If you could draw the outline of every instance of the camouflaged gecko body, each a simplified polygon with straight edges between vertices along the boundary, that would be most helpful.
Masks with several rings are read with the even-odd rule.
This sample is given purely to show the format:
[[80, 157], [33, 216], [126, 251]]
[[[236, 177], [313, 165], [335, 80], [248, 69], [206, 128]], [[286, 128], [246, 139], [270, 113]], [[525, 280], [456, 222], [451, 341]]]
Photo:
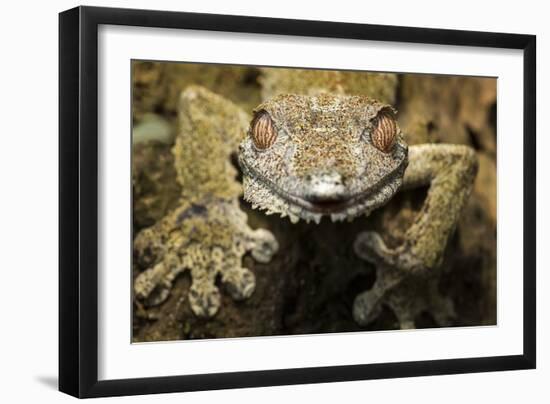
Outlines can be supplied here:
[[[418, 277], [404, 284], [414, 274], [425, 274], [439, 265], [446, 245], [470, 192], [476, 170], [476, 156], [469, 147], [452, 145], [425, 145], [408, 147], [399, 128], [395, 146], [389, 155], [373, 149], [371, 138], [376, 117], [382, 111], [392, 111], [397, 81], [396, 75], [323, 71], [290, 71], [283, 69], [265, 69], [260, 79], [264, 101], [256, 110], [271, 114], [278, 136], [273, 148], [260, 154], [250, 142], [249, 116], [231, 103], [199, 87], [190, 87], [182, 95], [179, 113], [180, 129], [174, 149], [178, 179], [183, 188], [180, 206], [152, 227], [144, 230], [137, 236], [134, 245], [136, 256], [149, 268], [135, 279], [135, 296], [151, 304], [158, 304], [168, 297], [172, 282], [178, 274], [188, 270], [193, 280], [189, 298], [193, 310], [198, 316], [211, 317], [220, 306], [220, 294], [214, 282], [218, 276], [235, 299], [248, 298], [254, 289], [254, 274], [241, 266], [241, 258], [248, 250], [259, 262], [267, 262], [278, 249], [276, 240], [268, 230], [249, 228], [237, 202], [242, 189], [230, 160], [240, 141], [239, 161], [242, 167], [245, 198], [256, 208], [289, 217], [293, 221], [300, 219], [317, 222], [325, 215], [336, 221], [349, 220], [384, 205], [399, 189], [430, 185], [428, 196], [420, 213], [406, 235], [404, 243], [396, 248], [388, 248], [379, 234], [371, 232], [360, 233], [354, 246], [357, 255], [377, 265], [377, 280], [374, 287], [355, 298], [354, 317], [359, 324], [367, 324], [375, 318], [383, 303], [393, 308], [403, 328], [409, 327], [415, 314], [429, 307], [441, 324], [452, 312], [452, 303], [438, 295], [433, 281], [421, 282]], [[431, 287], [430, 298], [416, 299], [410, 284]]]
[[247, 216], [239, 209], [238, 198], [242, 192], [241, 186], [235, 178], [237, 173], [229, 159], [246, 130], [249, 118], [244, 112], [230, 102], [200, 87], [190, 87], [181, 94], [179, 114], [179, 132], [173, 150], [178, 181], [182, 188], [179, 206], [154, 225], [139, 232], [134, 242], [134, 252], [137, 259], [148, 268], [135, 279], [134, 286], [135, 296], [150, 305], [161, 304], [168, 296], [174, 279], [182, 272], [189, 271], [192, 279], [189, 300], [194, 314], [203, 317], [210, 317], [216, 314], [220, 306], [220, 293], [215, 283], [218, 276], [234, 299], [240, 300], [249, 297], [255, 288], [255, 278], [252, 272], [241, 266], [242, 256], [249, 251], [258, 262], [268, 262], [278, 248], [276, 240], [269, 231], [262, 229], [253, 230], [247, 224]]
[[[179, 205], [154, 225], [141, 231], [134, 240], [134, 256], [147, 269], [137, 276], [134, 282], [134, 297], [148, 305], [157, 305], [166, 300], [177, 276], [184, 272], [189, 272], [192, 279], [189, 300], [194, 313], [203, 317], [211, 317], [218, 311], [220, 304], [220, 293], [215, 284], [218, 277], [235, 300], [245, 299], [251, 295], [255, 286], [254, 274], [241, 266], [242, 256], [249, 251], [253, 258], [260, 262], [268, 262], [279, 247], [270, 231], [262, 229], [252, 230], [247, 224], [247, 218], [238, 205], [238, 199], [242, 192], [242, 185], [236, 181], [236, 171], [230, 160], [248, 129], [250, 117], [233, 103], [198, 86], [190, 86], [181, 94], [178, 111], [179, 128], [173, 151], [178, 181], [182, 188]], [[395, 75], [377, 74], [355, 75], [337, 72], [313, 72], [304, 71], [298, 79], [302, 84], [307, 82], [311, 93], [331, 83], [331, 91], [341, 93], [351, 86], [358, 86], [386, 101], [393, 101], [393, 95], [387, 84], [395, 85], [397, 81]], [[285, 91], [293, 87], [287, 68], [265, 73], [261, 79], [263, 86], [262, 96], [269, 97], [277, 91]]]
[[[477, 160], [474, 150], [467, 146], [444, 144], [427, 144], [408, 147], [398, 125], [395, 129], [395, 141], [390, 149], [381, 151], [373, 139], [380, 116], [393, 108], [372, 98], [378, 96], [386, 102], [393, 102], [396, 83], [394, 75], [365, 76], [362, 83], [357, 82], [362, 76], [348, 72], [300, 71], [301, 75], [285, 74], [284, 70], [267, 70], [262, 78], [266, 94], [273, 96], [257, 108], [255, 112], [269, 117], [272, 143], [268, 148], [257, 149], [254, 140], [257, 131], [253, 127], [241, 145], [239, 160], [244, 174], [245, 198], [257, 208], [289, 217], [293, 223], [299, 219], [319, 222], [322, 216], [329, 216], [333, 221], [350, 220], [359, 215], [367, 215], [390, 200], [398, 190], [429, 186], [428, 195], [412, 226], [406, 231], [403, 244], [395, 248], [389, 248], [377, 232], [364, 232], [359, 234], [354, 245], [355, 254], [377, 266], [377, 279], [373, 287], [355, 298], [353, 313], [358, 324], [366, 325], [376, 318], [383, 304], [390, 306], [398, 318], [402, 328], [410, 328], [414, 317], [425, 309], [431, 311], [442, 326], [454, 313], [452, 302], [440, 295], [436, 286], [437, 268], [441, 263], [444, 251], [471, 191], [477, 170]], [[417, 290], [421, 284], [430, 290], [416, 297], [410, 286]], [[367, 92], [370, 97], [357, 96], [357, 88]], [[289, 92], [294, 95], [277, 95], [277, 90]]]
[[325, 214], [335, 221], [351, 220], [360, 215], [367, 215], [373, 210], [385, 204], [401, 186], [404, 171], [407, 165], [407, 148], [401, 133], [397, 133], [397, 139], [392, 153], [384, 153], [371, 144], [365, 131], [372, 128], [374, 118], [385, 110], [394, 113], [390, 106], [364, 96], [337, 96], [330, 94], [322, 94], [315, 96], [289, 95], [276, 96], [257, 107], [255, 111], [269, 114], [278, 137], [268, 150], [258, 150], [251, 139], [246, 139], [241, 145], [239, 159], [244, 175], [245, 199], [268, 213], [278, 213], [294, 222], [301, 219], [318, 223]]

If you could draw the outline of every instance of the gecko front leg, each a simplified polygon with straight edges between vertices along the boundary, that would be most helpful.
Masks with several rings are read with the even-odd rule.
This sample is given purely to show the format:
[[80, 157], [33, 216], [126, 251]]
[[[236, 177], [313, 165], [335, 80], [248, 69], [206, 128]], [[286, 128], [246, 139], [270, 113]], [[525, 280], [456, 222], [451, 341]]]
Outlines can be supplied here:
[[474, 151], [470, 147], [459, 145], [444, 145], [428, 144], [409, 147], [409, 165], [405, 172], [403, 188], [408, 189], [429, 185], [427, 197], [413, 224], [406, 232], [403, 243], [395, 248], [389, 248], [377, 232], [364, 232], [359, 234], [354, 245], [354, 250], [358, 256], [378, 266], [379, 279], [371, 290], [365, 292], [357, 297], [354, 304], [354, 318], [361, 324], [366, 324], [372, 320], [384, 295], [397, 286], [403, 279], [412, 274], [429, 275], [430, 271], [440, 265], [446, 245], [455, 228], [462, 210], [470, 194], [477, 171], [477, 159]]
[[179, 131], [173, 150], [178, 181], [182, 189], [179, 206], [151, 227], [141, 231], [134, 240], [134, 255], [140, 266], [146, 269], [137, 276], [134, 282], [135, 297], [149, 305], [161, 304], [169, 296], [173, 282], [179, 274], [189, 271], [192, 281], [188, 298], [193, 312], [199, 317], [213, 317], [221, 305], [221, 296], [216, 283], [218, 278], [235, 301], [249, 298], [255, 289], [255, 276], [250, 270], [242, 267], [242, 258], [248, 251], [258, 262], [267, 263], [279, 248], [275, 237], [265, 229], [253, 229], [248, 226], [246, 214], [240, 210], [238, 199], [243, 189], [236, 179], [236, 171], [230, 160], [248, 126], [248, 116], [231, 102], [201, 87], [192, 86], [181, 94], [179, 114]]
[[259, 262], [268, 262], [279, 246], [271, 233], [264, 229], [251, 229], [246, 222], [246, 214], [241, 211], [237, 201], [231, 201], [206, 199], [190, 205], [183, 203], [155, 225], [140, 232], [134, 242], [134, 252], [141, 265], [149, 268], [138, 275], [134, 283], [135, 297], [151, 306], [160, 304], [168, 298], [173, 282], [179, 274], [189, 271], [192, 281], [189, 296], [190, 306], [196, 315], [202, 317], [211, 317], [217, 313], [222, 299], [215, 281], [218, 276], [228, 292], [235, 300], [242, 300], [251, 296], [255, 287], [255, 276], [249, 269], [241, 267], [242, 256], [248, 252]]

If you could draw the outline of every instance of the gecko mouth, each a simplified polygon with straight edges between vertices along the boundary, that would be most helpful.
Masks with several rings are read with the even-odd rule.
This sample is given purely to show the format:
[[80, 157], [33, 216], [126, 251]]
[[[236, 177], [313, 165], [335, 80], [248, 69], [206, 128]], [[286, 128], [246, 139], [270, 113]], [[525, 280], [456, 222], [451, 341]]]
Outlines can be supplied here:
[[241, 160], [241, 165], [243, 172], [244, 199], [252, 204], [253, 209], [265, 210], [267, 214], [279, 213], [283, 217], [288, 216], [292, 222], [297, 222], [300, 218], [308, 222], [313, 221], [319, 223], [323, 215], [330, 216], [332, 221], [351, 220], [360, 215], [367, 215], [373, 210], [385, 204], [397, 191], [401, 185], [403, 173], [407, 164], [406, 160], [393, 171], [376, 183], [352, 195], [341, 196], [321, 199], [317, 198], [310, 199], [287, 192], [256, 173]]
[[330, 213], [331, 212], [340, 211], [346, 208], [350, 205], [350, 200], [343, 200], [339, 201], [325, 201], [309, 202], [311, 210]]
[[369, 192], [365, 192], [351, 197], [334, 199], [318, 200], [310, 200], [277, 190], [275, 187], [268, 187], [274, 192], [285, 199], [294, 204], [315, 213], [328, 214], [342, 212], [353, 206], [358, 204], [363, 199], [367, 198]]

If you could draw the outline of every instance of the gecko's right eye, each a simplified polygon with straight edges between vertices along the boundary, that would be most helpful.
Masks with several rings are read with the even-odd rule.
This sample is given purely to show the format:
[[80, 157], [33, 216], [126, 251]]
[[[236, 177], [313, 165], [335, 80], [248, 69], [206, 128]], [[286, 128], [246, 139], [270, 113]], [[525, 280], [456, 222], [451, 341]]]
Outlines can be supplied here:
[[250, 134], [253, 142], [256, 148], [260, 150], [265, 150], [274, 144], [277, 137], [277, 133], [272, 120], [267, 111], [261, 110], [256, 114], [251, 123]]

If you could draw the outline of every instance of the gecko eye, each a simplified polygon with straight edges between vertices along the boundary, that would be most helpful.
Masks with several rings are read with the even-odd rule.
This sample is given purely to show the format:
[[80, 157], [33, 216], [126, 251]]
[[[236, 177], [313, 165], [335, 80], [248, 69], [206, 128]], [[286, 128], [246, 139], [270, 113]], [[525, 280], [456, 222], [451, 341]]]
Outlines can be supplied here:
[[277, 137], [277, 133], [272, 120], [268, 113], [263, 110], [257, 113], [251, 122], [250, 135], [254, 144], [258, 150], [264, 150], [268, 148], [273, 145]]
[[373, 123], [373, 128], [371, 136], [371, 142], [376, 148], [385, 153], [390, 152], [394, 145], [396, 140], [397, 130], [396, 122], [392, 113], [386, 110], [382, 110], [374, 120]]

